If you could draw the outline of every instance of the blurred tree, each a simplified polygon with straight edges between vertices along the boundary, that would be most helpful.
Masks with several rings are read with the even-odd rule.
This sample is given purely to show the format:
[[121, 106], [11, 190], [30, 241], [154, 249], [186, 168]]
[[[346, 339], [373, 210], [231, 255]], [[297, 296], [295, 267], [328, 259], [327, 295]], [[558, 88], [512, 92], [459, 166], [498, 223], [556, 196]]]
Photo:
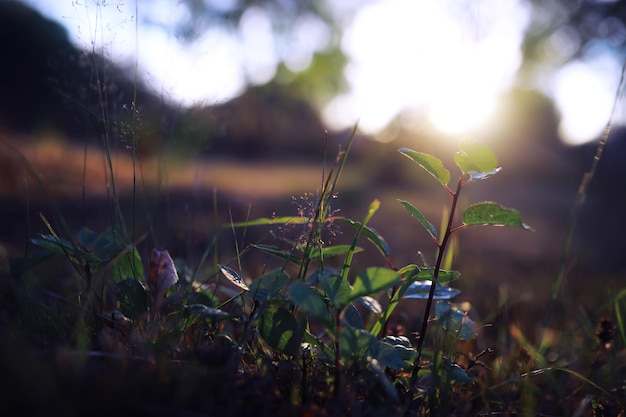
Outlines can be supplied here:
[[[258, 7], [264, 10], [270, 15], [274, 31], [279, 38], [283, 38], [289, 34], [293, 25], [299, 17], [308, 14], [315, 16], [328, 25], [330, 29], [338, 30], [337, 23], [330, 12], [325, 1], [305, 0], [181, 0], [180, 4], [188, 8], [189, 13], [187, 19], [178, 23], [175, 29], [178, 35], [189, 41], [197, 40], [208, 27], [215, 24], [229, 26], [237, 26], [246, 10], [252, 7]], [[149, 0], [142, 0], [140, 4], [142, 8], [157, 4]]]
[[526, 32], [523, 47], [524, 56], [522, 73], [529, 74], [538, 69], [545, 71], [546, 66], [555, 68], [573, 60], [590, 58], [601, 53], [611, 53], [619, 60], [626, 59], [626, 2], [621, 0], [525, 0], [531, 5], [531, 22]]
[[[187, 13], [179, 13], [179, 17], [173, 24], [173, 32], [179, 41], [190, 44], [201, 39], [207, 31], [217, 28], [237, 38], [244, 37], [246, 18], [251, 15], [262, 16], [269, 20], [278, 68], [273, 80], [284, 86], [292, 93], [298, 94], [319, 108], [345, 89], [346, 85], [343, 73], [346, 62], [345, 56], [340, 44], [342, 28], [341, 21], [328, 1], [308, 0], [181, 0], [177, 6], [186, 8]], [[138, 7], [148, 16], [150, 8], [162, 7], [161, 3], [148, 0], [141, 0]], [[263, 28], [253, 26], [256, 35], [264, 37]], [[147, 24], [160, 25], [158, 13], [152, 22], [148, 19]], [[294, 60], [300, 60], [298, 64], [289, 65]]]

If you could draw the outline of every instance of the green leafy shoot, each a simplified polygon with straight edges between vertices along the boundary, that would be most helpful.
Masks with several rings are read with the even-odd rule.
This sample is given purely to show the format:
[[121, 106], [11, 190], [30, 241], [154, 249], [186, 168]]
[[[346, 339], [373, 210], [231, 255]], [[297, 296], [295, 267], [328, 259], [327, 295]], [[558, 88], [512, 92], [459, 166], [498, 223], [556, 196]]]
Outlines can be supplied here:
[[[341, 275], [345, 279], [347, 280], [350, 269], [355, 251], [357, 242], [366, 225], [373, 216], [378, 210], [380, 206], [380, 201], [375, 198], [370, 205], [367, 213], [364, 219], [358, 228], [352, 241], [351, 248], [348, 252], [343, 265]], [[389, 263], [387, 256], [386, 259]]]

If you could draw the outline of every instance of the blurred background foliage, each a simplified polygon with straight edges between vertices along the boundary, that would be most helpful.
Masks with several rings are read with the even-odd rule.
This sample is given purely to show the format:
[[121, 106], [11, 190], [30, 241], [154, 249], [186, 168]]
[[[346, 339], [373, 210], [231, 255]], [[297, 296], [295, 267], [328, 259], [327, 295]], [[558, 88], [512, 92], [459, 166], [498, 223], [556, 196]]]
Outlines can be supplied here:
[[[346, 68], [351, 64], [342, 44], [342, 31], [355, 12], [370, 1], [350, 1], [338, 5], [330, 2], [283, 0], [185, 0], [177, 3], [176, 8], [187, 8], [167, 31], [179, 42], [191, 44], [216, 27], [231, 30], [239, 26], [247, 11], [262, 10], [269, 16], [274, 41], [279, 49], [296, 35], [298, 22], [305, 20], [326, 26], [326, 38], [323, 49], [302, 52], [311, 54], [310, 60], [295, 72], [283, 56], [273, 76], [260, 84], [248, 77], [249, 92], [242, 92], [229, 103], [197, 103], [187, 108], [150, 88], [150, 79], [137, 72], [132, 63], [113, 62], [98, 49], [78, 49], [60, 24], [45, 17], [25, 3], [14, 1], [0, 2], [0, 35], [9, 41], [3, 43], [4, 60], [0, 82], [3, 93], [0, 105], [0, 121], [6, 127], [23, 133], [52, 128], [69, 137], [82, 137], [113, 132], [126, 141], [130, 124], [137, 129], [139, 142], [147, 149], [154, 149], [167, 138], [174, 139], [186, 153], [224, 147], [247, 154], [246, 147], [259, 148], [254, 142], [270, 137], [262, 125], [272, 125], [279, 141], [288, 122], [276, 119], [292, 117], [275, 114], [297, 102], [293, 119], [297, 119], [302, 137], [299, 144], [285, 147], [288, 152], [301, 145], [306, 148], [309, 136], [318, 141], [322, 134], [316, 114], [335, 97], [347, 89]], [[542, 94], [539, 83], [568, 62], [583, 59], [608, 50], [621, 62], [626, 56], [626, 3], [619, 1], [527, 1], [522, 4], [531, 11], [522, 46], [522, 59], [517, 79], [502, 102], [510, 106], [513, 96], [529, 98], [533, 93], [520, 93], [525, 90]], [[138, 1], [136, 7], [145, 16], [140, 23], [149, 27], [163, 25], [160, 21], [151, 17], [168, 2]], [[458, 1], [458, 13], [471, 17], [481, 5], [480, 1]], [[239, 122], [224, 122], [223, 117], [226, 107]], [[542, 118], [554, 117], [558, 120], [547, 125], [558, 124], [559, 112], [543, 113]], [[534, 104], [521, 99], [521, 109]], [[401, 135], [393, 129], [393, 122], [391, 139]], [[250, 127], [260, 126], [260, 131], [252, 133]], [[541, 110], [543, 99], [534, 100]], [[217, 117], [205, 117], [212, 112]]]

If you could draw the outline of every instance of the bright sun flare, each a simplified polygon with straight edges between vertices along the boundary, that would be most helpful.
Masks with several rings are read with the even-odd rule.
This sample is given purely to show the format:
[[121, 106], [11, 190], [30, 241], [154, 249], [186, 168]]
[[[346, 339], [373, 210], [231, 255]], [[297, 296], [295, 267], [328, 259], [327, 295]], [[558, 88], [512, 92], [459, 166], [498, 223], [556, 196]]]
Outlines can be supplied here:
[[[458, 11], [458, 3], [453, 1], [429, 2], [417, 2], [409, 0], [391, 0], [371, 4], [360, 10], [346, 34], [343, 46], [353, 63], [346, 73], [353, 90], [331, 103], [324, 113], [328, 123], [341, 128], [348, 120], [359, 121], [359, 125], [365, 133], [376, 134], [402, 110], [414, 108], [426, 110], [431, 123], [443, 133], [458, 134], [468, 131], [486, 122], [494, 109], [497, 96], [509, 86], [521, 62], [520, 48], [523, 31], [529, 16], [517, 0], [488, 0]], [[385, 29], [373, 31], [376, 26]]]

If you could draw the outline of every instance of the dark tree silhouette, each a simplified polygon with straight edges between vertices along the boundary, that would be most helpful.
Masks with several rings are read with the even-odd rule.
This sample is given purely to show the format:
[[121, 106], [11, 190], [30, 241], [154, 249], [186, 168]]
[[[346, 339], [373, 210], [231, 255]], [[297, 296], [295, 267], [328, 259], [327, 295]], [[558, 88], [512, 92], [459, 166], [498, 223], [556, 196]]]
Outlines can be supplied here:
[[51, 129], [72, 137], [82, 137], [107, 132], [118, 132], [121, 136], [126, 125], [132, 119], [132, 109], [142, 112], [145, 116], [142, 120], [157, 120], [164, 106], [160, 99], [148, 92], [141, 82], [125, 75], [133, 72], [117, 66], [101, 55], [79, 50], [69, 40], [66, 30], [56, 22], [46, 18], [35, 10], [19, 2], [3, 0], [0, 4], [0, 33], [2, 57], [0, 64], [0, 124], [12, 130], [24, 133], [35, 133], [44, 129]]

